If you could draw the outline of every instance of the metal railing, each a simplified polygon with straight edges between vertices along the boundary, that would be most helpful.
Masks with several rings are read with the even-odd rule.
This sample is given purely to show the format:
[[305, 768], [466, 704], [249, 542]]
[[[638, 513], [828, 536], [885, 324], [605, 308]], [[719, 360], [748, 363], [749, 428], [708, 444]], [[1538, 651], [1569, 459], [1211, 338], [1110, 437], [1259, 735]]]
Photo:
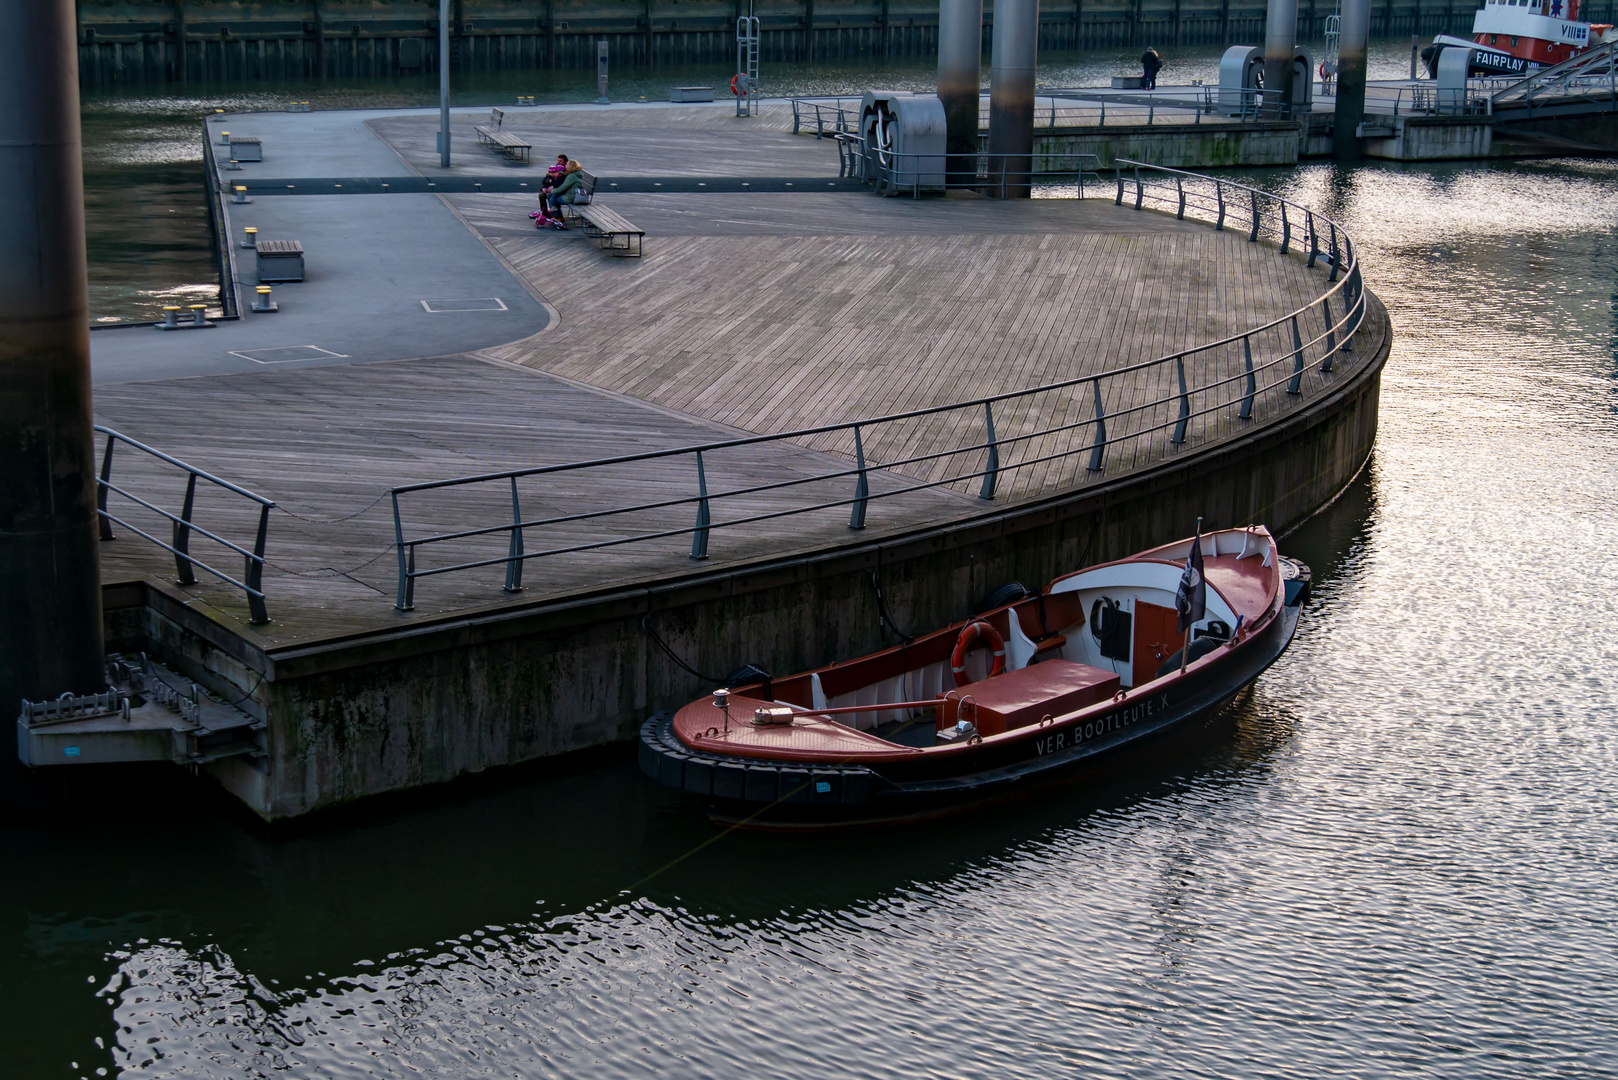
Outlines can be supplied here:
[[[715, 533], [790, 517], [846, 511], [848, 528], [864, 529], [873, 503], [946, 488], [990, 502], [1032, 498], [1161, 462], [1188, 450], [1246, 433], [1336, 386], [1355, 367], [1354, 339], [1366, 312], [1366, 296], [1353, 242], [1337, 222], [1278, 196], [1242, 184], [1124, 160], [1117, 168], [1115, 201], [1206, 220], [1219, 230], [1241, 227], [1251, 242], [1272, 242], [1278, 256], [1326, 266], [1328, 287], [1307, 304], [1279, 318], [1217, 341], [1090, 375], [928, 408], [774, 434], [400, 486], [391, 490], [398, 572], [396, 608], [412, 611], [417, 579], [500, 566], [506, 592], [521, 592], [526, 563], [563, 555], [604, 554], [628, 545], [691, 537], [690, 558], [706, 559]], [[735, 450], [748, 453], [750, 475], [757, 475], [756, 449], [770, 447], [795, 455], [816, 451], [838, 454], [835, 468], [796, 476], [783, 455], [776, 479], [710, 490], [709, 472]], [[500, 522], [439, 532], [405, 529], [409, 498], [435, 491], [457, 499], [447, 510], [464, 521], [470, 498], [509, 507]], [[658, 482], [677, 488], [669, 497], [568, 510], [560, 482], [572, 477], [590, 494], [645, 486], [649, 473], [658, 471]], [[457, 543], [462, 550], [440, 565], [422, 566], [418, 552]], [[522, 481], [538, 481], [545, 490], [528, 498], [554, 510], [525, 514]], [[528, 533], [564, 534], [557, 542], [531, 549]], [[765, 499], [802, 495], [803, 502], [771, 509]], [[503, 540], [495, 553], [470, 552], [486, 538]], [[565, 543], [566, 532], [589, 534]]]
[[1486, 116], [1492, 113], [1491, 95], [1487, 89], [1474, 88], [1454, 89], [1428, 85], [1427, 86], [1385, 87], [1367, 86], [1364, 105], [1366, 120], [1373, 121], [1379, 117], [1421, 116], [1425, 115]]
[[837, 98], [829, 101], [794, 97], [789, 99], [793, 114], [793, 134], [798, 134], [811, 122], [817, 139], [838, 133], [851, 132], [857, 127], [863, 98]]
[[[172, 553], [175, 558], [178, 583], [187, 586], [197, 581], [193, 568], [200, 568], [243, 591], [247, 596], [252, 624], [269, 622], [262, 585], [269, 511], [276, 505], [273, 501], [199, 469], [111, 429], [97, 425], [94, 430], [107, 438], [97, 484], [97, 509], [101, 541], [115, 540], [111, 525], [116, 524]], [[111, 477], [115, 448], [118, 442], [184, 471], [188, 477], [181, 511], [176, 514], [114, 484]], [[201, 526], [193, 521], [199, 479], [252, 501], [260, 506], [253, 549], [249, 550]], [[169, 521], [171, 528], [171, 542], [166, 542], [107, 510], [108, 494], [115, 494]], [[192, 555], [189, 543], [194, 532], [244, 558], [243, 578], [239, 580]]]
[[[891, 195], [906, 193], [917, 199], [924, 193], [949, 188], [970, 188], [1003, 198], [1009, 193], [1037, 182], [1072, 181], [1077, 198], [1086, 198], [1086, 182], [1093, 187], [1101, 184], [1099, 156], [1087, 153], [1058, 153], [1037, 151], [1030, 155], [977, 153], [962, 155], [900, 153], [880, 147], [870, 137], [844, 133], [835, 136], [839, 152], [839, 178], [854, 178], [873, 186], [878, 194]], [[958, 167], [963, 159], [968, 163], [965, 169]]]
[[1564, 104], [1580, 105], [1605, 97], [1610, 101], [1618, 101], [1618, 42], [1604, 42], [1554, 65], [1542, 68], [1491, 95], [1493, 109], [1525, 107], [1531, 114], [1541, 109]]
[[[1224, 121], [1255, 123], [1293, 119], [1293, 106], [1282, 100], [1281, 92], [1250, 88], [1221, 88], [1215, 84], [1139, 92], [1109, 92], [1097, 89], [1046, 90], [1036, 96], [1035, 127], [1072, 127], [1108, 126], [1107, 111], [1111, 105], [1115, 125], [1139, 125], [1144, 111], [1145, 126], [1155, 126], [1159, 111], [1171, 115], [1193, 113], [1190, 123], [1201, 124], [1203, 115], [1218, 116]], [[980, 126], [987, 126], [987, 109], [980, 107]], [[1086, 105], [1063, 105], [1059, 102], [1090, 102]], [[1175, 119], [1174, 123], [1185, 124], [1185, 119]]]

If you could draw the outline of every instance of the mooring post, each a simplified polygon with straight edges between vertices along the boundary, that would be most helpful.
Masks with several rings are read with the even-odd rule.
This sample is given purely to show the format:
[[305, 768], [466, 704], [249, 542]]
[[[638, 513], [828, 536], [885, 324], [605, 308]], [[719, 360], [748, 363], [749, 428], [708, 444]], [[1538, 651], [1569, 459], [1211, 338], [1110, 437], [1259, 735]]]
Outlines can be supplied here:
[[1261, 105], [1262, 113], [1278, 118], [1288, 116], [1294, 95], [1293, 79], [1296, 44], [1297, 0], [1268, 0], [1264, 50], [1264, 78], [1265, 100]]
[[[98, 552], [97, 476], [91, 403], [88, 307], [75, 8], [71, 0], [0, 0], [0, 313], [0, 505], [0, 709], [15, 710], [19, 702], [106, 690]], [[0, 748], [0, 800], [23, 801], [25, 784], [13, 741]]]
[[978, 150], [983, 8], [982, 0], [940, 0], [937, 85], [946, 120], [946, 151], [945, 186], [970, 186], [976, 178], [976, 159]]
[[1361, 159], [1361, 148], [1358, 130], [1363, 120], [1367, 71], [1367, 47], [1369, 24], [1369, 0], [1342, 0], [1340, 23], [1339, 52], [1333, 132], [1333, 155], [1339, 160], [1351, 161]]
[[992, 33], [989, 154], [1002, 162], [1006, 179], [1003, 197], [1030, 198], [1034, 125], [1036, 58], [1038, 31], [1038, 0], [1002, 0], [996, 6]]

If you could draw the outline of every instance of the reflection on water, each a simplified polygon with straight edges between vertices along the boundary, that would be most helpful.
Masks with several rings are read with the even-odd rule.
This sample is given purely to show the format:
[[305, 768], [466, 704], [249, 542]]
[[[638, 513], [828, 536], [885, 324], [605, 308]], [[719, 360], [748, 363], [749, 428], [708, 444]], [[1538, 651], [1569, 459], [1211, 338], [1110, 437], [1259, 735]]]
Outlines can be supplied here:
[[716, 835], [687, 802], [639, 778], [630, 763], [580, 764], [265, 839], [190, 792], [143, 801], [103, 823], [0, 830], [8, 861], [0, 896], [0, 1016], [30, 1037], [7, 1046], [7, 1075], [294, 1076], [1034, 1076], [1551, 1076], [1618, 1075], [1618, 998], [1612, 991], [1618, 852], [1618, 691], [1618, 420], [1614, 413], [1617, 170], [1607, 162], [1340, 168], [1324, 164], [1252, 177], [1330, 212], [1351, 228], [1399, 335], [1383, 383], [1379, 446], [1364, 476], [1284, 545], [1317, 568], [1317, 587], [1292, 650], [1226, 715], [1173, 752], [1121, 762], [1114, 773], [979, 820], [844, 838]]
[[[216, 302], [219, 282], [210, 238], [201, 165], [200, 121], [213, 111], [283, 110], [291, 100], [307, 100], [316, 109], [425, 106], [437, 104], [437, 76], [396, 79], [191, 84], [181, 93], [140, 88], [85, 93], [82, 111], [92, 324], [158, 319], [163, 305]], [[873, 86], [926, 92], [935, 86], [936, 62], [914, 58], [885, 64], [767, 64], [761, 74], [770, 95], [858, 94]], [[589, 102], [597, 95], [594, 70], [506, 71], [456, 77], [451, 94], [458, 105], [503, 104], [524, 93], [546, 102]], [[614, 69], [610, 94], [618, 101], [666, 101], [673, 85], [711, 85], [723, 93], [733, 69], [715, 65]], [[1042, 53], [1040, 85], [1065, 87], [1106, 85], [1113, 75], [1133, 73], [1140, 65], [1137, 49]], [[1217, 79], [1218, 46], [1191, 46], [1166, 50], [1165, 84]], [[1372, 78], [1402, 77], [1408, 42], [1376, 42], [1372, 52]]]

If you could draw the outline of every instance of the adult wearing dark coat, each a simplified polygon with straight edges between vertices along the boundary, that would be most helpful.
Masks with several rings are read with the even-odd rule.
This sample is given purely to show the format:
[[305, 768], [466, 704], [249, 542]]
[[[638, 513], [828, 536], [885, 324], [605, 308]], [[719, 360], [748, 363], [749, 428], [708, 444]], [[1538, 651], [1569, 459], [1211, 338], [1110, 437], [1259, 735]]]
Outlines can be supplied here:
[[1143, 73], [1142, 88], [1146, 90], [1152, 90], [1156, 89], [1157, 74], [1163, 65], [1161, 58], [1154, 48], [1148, 46], [1142, 57]]

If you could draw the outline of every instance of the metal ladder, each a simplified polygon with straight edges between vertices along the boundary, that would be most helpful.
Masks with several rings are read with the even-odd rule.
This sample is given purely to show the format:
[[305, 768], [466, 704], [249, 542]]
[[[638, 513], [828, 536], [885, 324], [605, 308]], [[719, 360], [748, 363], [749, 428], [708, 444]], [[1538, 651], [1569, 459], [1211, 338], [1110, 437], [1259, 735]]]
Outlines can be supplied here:
[[760, 26], [760, 19], [750, 13], [753, 5], [749, 4], [750, 15], [737, 18], [737, 73], [735, 82], [736, 98], [737, 117], [757, 115]]

